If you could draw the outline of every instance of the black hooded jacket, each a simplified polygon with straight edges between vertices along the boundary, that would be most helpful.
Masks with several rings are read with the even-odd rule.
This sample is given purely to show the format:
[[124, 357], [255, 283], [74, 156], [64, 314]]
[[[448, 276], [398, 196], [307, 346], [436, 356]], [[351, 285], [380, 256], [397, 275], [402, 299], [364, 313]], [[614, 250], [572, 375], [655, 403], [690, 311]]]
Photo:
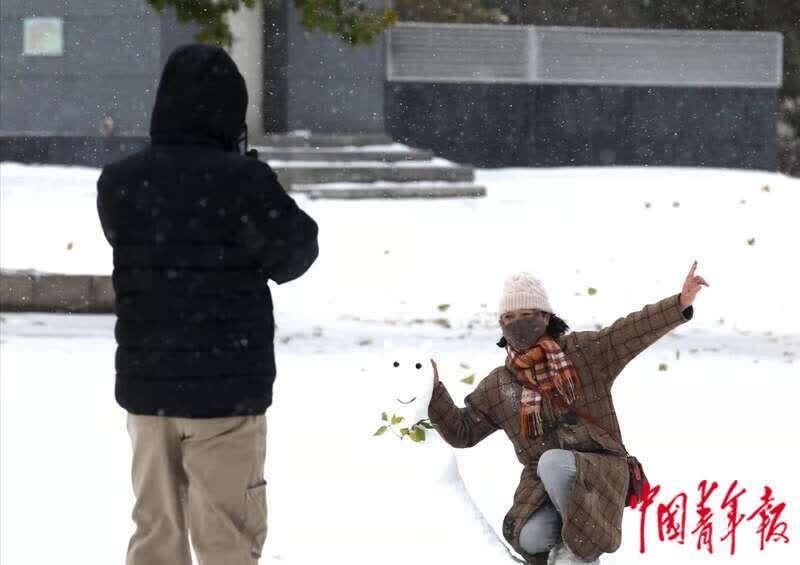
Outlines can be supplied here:
[[139, 153], [105, 166], [98, 181], [97, 206], [103, 230], [113, 248], [117, 322], [116, 397], [119, 404], [133, 414], [202, 418], [264, 413], [272, 401], [272, 387], [276, 372], [273, 347], [274, 321], [268, 278], [280, 284], [297, 278], [307, 271], [318, 255], [316, 223], [288, 196], [267, 164], [237, 153], [237, 141], [246, 121], [247, 95], [244, 80], [225, 51], [216, 47], [192, 45], [178, 48], [168, 59], [160, 81], [151, 123], [151, 144]]

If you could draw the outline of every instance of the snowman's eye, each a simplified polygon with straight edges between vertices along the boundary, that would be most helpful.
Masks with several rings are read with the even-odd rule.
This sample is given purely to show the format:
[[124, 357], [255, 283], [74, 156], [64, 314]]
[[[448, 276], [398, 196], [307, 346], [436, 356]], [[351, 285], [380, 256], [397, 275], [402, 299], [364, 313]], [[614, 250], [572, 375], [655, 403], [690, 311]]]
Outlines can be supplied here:
[[418, 362], [418, 364], [417, 362], [415, 366], [417, 370], [422, 368], [422, 364]]
[[396, 360], [393, 364], [394, 368], [399, 367], [400, 363], [397, 361]]

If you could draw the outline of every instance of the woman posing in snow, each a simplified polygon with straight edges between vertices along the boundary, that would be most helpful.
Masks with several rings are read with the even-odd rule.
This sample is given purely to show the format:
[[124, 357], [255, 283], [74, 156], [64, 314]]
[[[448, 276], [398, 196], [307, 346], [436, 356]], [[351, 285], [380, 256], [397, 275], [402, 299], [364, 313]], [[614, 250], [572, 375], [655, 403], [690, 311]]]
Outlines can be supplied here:
[[500, 428], [507, 434], [524, 469], [510, 509], [503, 522], [503, 537], [532, 564], [559, 564], [598, 563], [600, 554], [614, 552], [620, 546], [622, 513], [627, 503], [629, 468], [611, 395], [611, 386], [626, 364], [655, 341], [693, 317], [693, 300], [706, 281], [695, 273], [695, 260], [680, 292], [641, 309], [598, 331], [567, 332], [568, 325], [554, 314], [541, 283], [529, 273], [517, 273], [506, 281], [498, 315], [503, 337], [498, 344], [507, 350], [506, 364], [493, 370], [465, 399], [465, 408], [458, 408], [439, 379], [437, 366], [433, 359], [434, 389], [428, 412], [432, 423], [445, 440], [455, 448], [471, 447]]

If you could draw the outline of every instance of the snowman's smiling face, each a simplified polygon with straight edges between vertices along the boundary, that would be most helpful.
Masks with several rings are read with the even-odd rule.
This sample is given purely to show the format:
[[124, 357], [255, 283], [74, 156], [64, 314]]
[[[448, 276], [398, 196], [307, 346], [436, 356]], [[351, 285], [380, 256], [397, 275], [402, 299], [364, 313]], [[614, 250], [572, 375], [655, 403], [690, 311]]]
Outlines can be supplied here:
[[[400, 398], [397, 398], [396, 401], [405, 406], [409, 405], [416, 401], [417, 397], [413, 396], [404, 400]], [[424, 365], [421, 361], [417, 361], [412, 363], [414, 367], [417, 371], [421, 371]], [[399, 361], [394, 361], [392, 365], [395, 369], [399, 369], [403, 363]], [[411, 388], [416, 388], [415, 386]], [[414, 392], [413, 390], [409, 392]]]
[[390, 411], [398, 416], [403, 416], [405, 424], [411, 425], [427, 417], [428, 407], [433, 390], [432, 373], [430, 362], [430, 351], [424, 347], [418, 350], [397, 352], [395, 357], [386, 358], [387, 366], [386, 370], [388, 390], [391, 395], [391, 406]]

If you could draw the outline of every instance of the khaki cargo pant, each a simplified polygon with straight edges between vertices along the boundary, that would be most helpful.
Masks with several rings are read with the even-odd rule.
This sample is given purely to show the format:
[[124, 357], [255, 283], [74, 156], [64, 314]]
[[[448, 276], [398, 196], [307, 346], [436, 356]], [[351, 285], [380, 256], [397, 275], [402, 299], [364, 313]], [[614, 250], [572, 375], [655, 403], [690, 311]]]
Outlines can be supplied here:
[[191, 565], [188, 532], [200, 565], [256, 565], [267, 534], [266, 484], [264, 478], [266, 442], [266, 420], [264, 415], [209, 419], [188, 419], [128, 414], [127, 425], [133, 447], [132, 479], [136, 501], [133, 513], [136, 530], [129, 544], [126, 565]]

